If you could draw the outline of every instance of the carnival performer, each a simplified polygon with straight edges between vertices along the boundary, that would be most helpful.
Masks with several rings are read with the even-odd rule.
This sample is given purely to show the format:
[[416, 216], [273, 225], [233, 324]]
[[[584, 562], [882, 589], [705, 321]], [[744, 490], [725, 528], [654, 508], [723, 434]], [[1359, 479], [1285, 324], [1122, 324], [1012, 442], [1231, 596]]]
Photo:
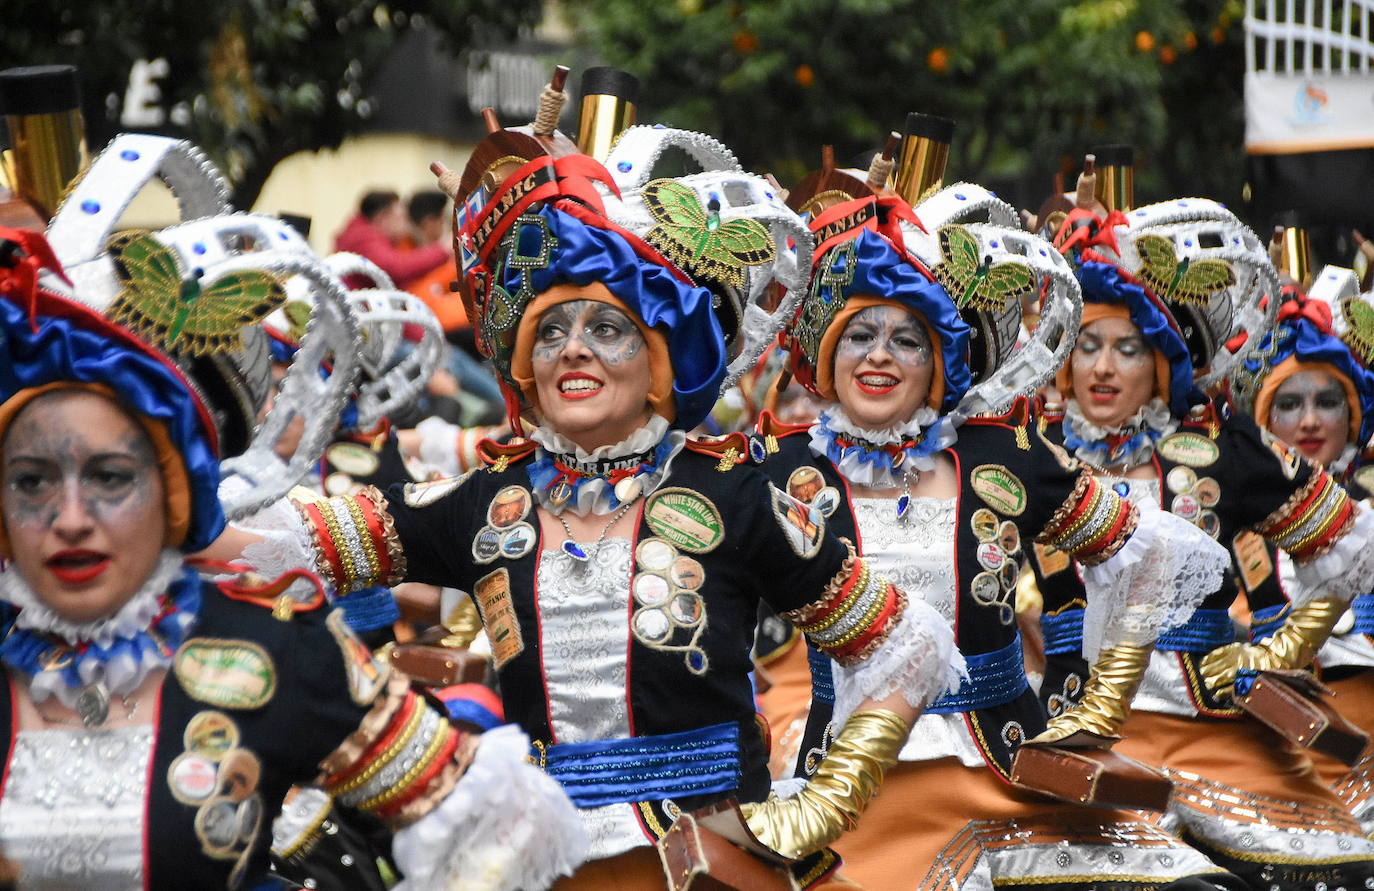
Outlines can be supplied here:
[[[1156, 502], [1233, 550], [1236, 574], [1249, 592], [1275, 581], [1256, 559], [1266, 540], [1288, 553], [1303, 591], [1266, 640], [1237, 644], [1228, 608], [1236, 596], [1231, 584], [1219, 585], [1190, 619], [1160, 636], [1155, 649], [1101, 645], [1081, 606], [1085, 591], [1067, 555], [1039, 550], [1034, 568], [1041, 593], [1048, 665], [1042, 695], [1052, 716], [1044, 739], [1124, 736], [1114, 751], [1163, 768], [1176, 787], [1171, 811], [1186, 839], [1256, 888], [1351, 887], [1374, 875], [1374, 846], [1311, 769], [1310, 758], [1275, 733], [1242, 718], [1232, 694], [1239, 682], [1242, 694], [1256, 671], [1300, 669], [1309, 663], [1354, 595], [1368, 591], [1374, 571], [1371, 517], [1327, 473], [1259, 429], [1223, 399], [1208, 400], [1203, 391], [1232, 372], [1247, 346], [1263, 337], [1278, 299], [1277, 280], [1262, 243], [1230, 213], [1210, 200], [1189, 198], [1135, 209], [1120, 205], [1105, 219], [1081, 209], [1071, 212], [1059, 230], [1061, 249], [1075, 258], [1085, 301], [1083, 331], [1056, 382], [1065, 404], [1045, 406], [1046, 435], [1093, 469], [1100, 480], [1138, 502]], [[1103, 654], [1090, 669], [1082, 656], [1102, 646]], [[1135, 713], [1121, 726], [1136, 686]]]
[[[1374, 374], [1368, 369], [1374, 350], [1366, 319], [1374, 295], [1359, 295], [1357, 278], [1351, 270], [1328, 266], [1315, 277], [1308, 295], [1295, 288], [1285, 288], [1276, 325], [1232, 377], [1233, 390], [1241, 407], [1250, 411], [1260, 428], [1279, 438], [1341, 481], [1353, 499], [1365, 500], [1374, 495], [1374, 469], [1362, 464], [1362, 449], [1374, 435]], [[1356, 597], [1316, 656], [1323, 683], [1336, 693], [1335, 705], [1343, 715], [1368, 733], [1374, 733], [1374, 621], [1374, 595], [1365, 592]], [[1291, 608], [1294, 588], [1298, 583], [1290, 557], [1270, 546], [1263, 553], [1254, 549], [1242, 578], [1251, 580], [1275, 574], [1279, 584], [1259, 585], [1248, 593], [1252, 618], [1250, 636], [1256, 642], [1271, 636]], [[1368, 754], [1353, 768], [1334, 757], [1312, 757], [1320, 776], [1353, 811], [1366, 830], [1374, 828], [1374, 799], [1369, 789], [1374, 760]]]
[[[624, 133], [606, 167], [576, 152], [555, 158], [535, 144], [520, 163], [510, 162], [512, 131], [494, 133], [492, 153], [480, 146], [462, 179], [487, 184], [458, 198], [470, 213], [461, 234], [472, 255], [466, 274], [480, 340], [510, 392], [512, 428], [524, 430], [526, 411], [539, 420], [526, 439], [504, 446], [484, 444], [486, 468], [454, 479], [297, 506], [320, 571], [338, 588], [409, 579], [472, 591], [491, 645], [507, 715], [534, 738], [533, 758], [569, 790], [592, 837], [592, 860], [571, 881], [585, 887], [661, 887], [664, 879], [655, 844], [681, 814], [732, 797], [743, 803], [750, 830], [807, 884], [826, 878], [836, 861], [826, 847], [857, 819], [922, 705], [957, 680], [957, 656], [947, 627], [927, 605], [908, 598], [827, 530], [823, 515], [772, 487], [750, 460], [743, 435], [699, 445], [685, 439], [716, 400], [729, 363], [778, 270], [796, 269], [789, 238], [806, 247], [810, 235], [765, 181], [742, 172], [724, 146], [698, 134], [640, 126]], [[808, 789], [787, 800], [769, 798], [766, 743], [754, 716], [749, 656], [759, 598], [813, 629], [812, 640], [840, 662], [837, 684], [851, 692], [855, 707]], [[606, 170], [647, 178], [658, 155], [675, 146], [720, 163], [694, 176], [617, 182]]]
[[562, 792], [523, 762], [525, 740], [509, 731], [485, 737], [456, 731], [356, 639], [319, 592], [305, 602], [279, 597], [289, 578], [264, 587], [239, 582], [211, 583], [183, 558], [213, 541], [223, 527], [215, 430], [198, 395], [164, 354], [57, 290], [65, 276], [41, 235], [3, 229], [8, 264], [0, 273], [0, 445], [3, 451], [0, 544], [8, 564], [0, 579], [0, 594], [15, 613], [2, 645], [6, 780], [0, 803], [0, 841], [22, 872], [21, 887], [185, 888], [236, 887], [265, 877], [269, 825], [290, 783], [315, 781], [346, 803], [376, 813], [396, 827], [395, 854], [413, 888], [436, 887], [456, 874], [485, 876], [494, 888], [545, 884], [578, 861], [580, 828]]
[[[1021, 564], [1030, 549], [1052, 544], [1086, 564], [1093, 597], [1104, 602], [1175, 601], [1156, 612], [1187, 614], [1204, 593], [1187, 586], [1219, 582], [1226, 557], [1196, 529], [1157, 510], [1137, 510], [1036, 434], [1024, 397], [1055, 366], [1072, 341], [1079, 300], [1071, 271], [1046, 241], [1005, 225], [956, 223], [980, 213], [1014, 225], [1014, 212], [977, 185], [950, 186], [914, 209], [896, 195], [875, 196], [858, 178], [831, 172], [792, 194], [794, 206], [809, 214], [817, 242], [813, 282], [788, 339], [795, 378], [826, 402], [817, 424], [783, 426], [766, 416], [760, 430], [770, 476], [791, 495], [829, 516], [830, 527], [856, 542], [868, 563], [933, 606], [953, 631], [970, 668], [967, 682], [929, 705], [901, 745], [900, 758], [858, 829], [836, 843], [850, 876], [867, 888], [952, 888], [1034, 884], [1041, 888], [1182, 886], [1212, 888], [1204, 878], [1225, 874], [1171, 836], [1118, 812], [1052, 803], [1009, 785], [1013, 753], [1045, 723], [1025, 674], [1013, 603]], [[1040, 334], [1013, 357], [1023, 290], [1047, 293]], [[1107, 608], [1107, 637], [1150, 633], [1145, 627], [1126, 629], [1120, 609]], [[842, 723], [855, 705], [836, 692], [833, 716]], [[803, 777], [826, 751], [823, 739], [808, 754]], [[979, 278], [980, 263], [997, 273]]]

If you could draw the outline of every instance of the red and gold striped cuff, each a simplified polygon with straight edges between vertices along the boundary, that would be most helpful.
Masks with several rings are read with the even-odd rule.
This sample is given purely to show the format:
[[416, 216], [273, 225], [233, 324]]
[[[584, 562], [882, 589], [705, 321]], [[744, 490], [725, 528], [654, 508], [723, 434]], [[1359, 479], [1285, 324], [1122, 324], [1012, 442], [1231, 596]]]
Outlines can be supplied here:
[[447, 719], [412, 691], [407, 691], [397, 706], [394, 702], [382, 706], [390, 714], [371, 742], [355, 757], [324, 776], [323, 785], [326, 791], [346, 805], [368, 811], [383, 819], [392, 820], [429, 792], [431, 786], [442, 779], [446, 785], [451, 785], [450, 769], [465, 737]]
[[1308, 562], [1326, 552], [1336, 541], [1349, 532], [1355, 521], [1356, 507], [1343, 488], [1326, 472], [1318, 472], [1282, 506], [1254, 528], [1262, 536], [1287, 552], [1298, 563]]
[[851, 665], [863, 660], [885, 640], [900, 619], [906, 604], [905, 594], [872, 572], [867, 562], [855, 556], [851, 548], [850, 557], [827, 587], [823, 597], [809, 605], [783, 614], [799, 628], [816, 647], [843, 665]]
[[395, 585], [404, 579], [405, 560], [385, 498], [377, 488], [369, 486], [354, 495], [336, 496], [314, 502], [294, 502], [312, 536], [320, 575], [338, 592], [347, 593], [375, 585]]
[[1097, 480], [1089, 471], [1083, 471], [1070, 495], [1053, 516], [1036, 541], [1042, 544], [1048, 544], [1067, 553], [1086, 567], [1102, 563], [1117, 553], [1135, 530], [1139, 509]]

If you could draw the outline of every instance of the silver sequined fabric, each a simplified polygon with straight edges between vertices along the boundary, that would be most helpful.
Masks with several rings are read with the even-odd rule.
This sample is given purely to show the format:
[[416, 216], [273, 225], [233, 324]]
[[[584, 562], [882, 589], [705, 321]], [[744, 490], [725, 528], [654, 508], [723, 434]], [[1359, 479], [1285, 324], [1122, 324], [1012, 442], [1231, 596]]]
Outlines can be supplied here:
[[7, 785], [0, 800], [0, 837], [6, 857], [17, 862], [22, 870], [21, 889], [142, 889], [144, 797], [154, 732], [150, 725], [104, 729], [56, 729], [21, 731], [16, 738]]

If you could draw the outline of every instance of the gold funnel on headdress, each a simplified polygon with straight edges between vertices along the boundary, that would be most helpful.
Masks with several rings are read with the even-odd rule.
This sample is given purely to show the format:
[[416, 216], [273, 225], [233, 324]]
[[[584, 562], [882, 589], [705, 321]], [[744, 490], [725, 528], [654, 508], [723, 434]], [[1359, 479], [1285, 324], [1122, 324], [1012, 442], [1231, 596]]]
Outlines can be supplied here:
[[27, 202], [46, 220], [52, 217], [68, 186], [88, 161], [76, 68], [68, 65], [47, 65], [0, 70], [0, 109], [9, 132], [11, 147], [5, 154], [4, 163], [6, 178], [17, 196]]
[[907, 116], [896, 174], [895, 191], [910, 204], [915, 205], [942, 186], [955, 124], [952, 119], [912, 112]]
[[639, 83], [633, 75], [613, 67], [595, 67], [586, 70], [581, 77], [581, 113], [577, 144], [582, 153], [604, 162], [619, 134], [634, 124]]

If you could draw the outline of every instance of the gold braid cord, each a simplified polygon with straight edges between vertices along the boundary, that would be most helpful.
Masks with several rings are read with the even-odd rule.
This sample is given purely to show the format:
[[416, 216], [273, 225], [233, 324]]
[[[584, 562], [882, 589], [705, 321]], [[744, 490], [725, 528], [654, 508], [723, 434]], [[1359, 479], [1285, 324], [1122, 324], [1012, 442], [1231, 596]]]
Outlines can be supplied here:
[[847, 721], [814, 775], [796, 796], [786, 799], [771, 798], [763, 802], [742, 805], [742, 809], [749, 827], [759, 841], [785, 857], [796, 859], [830, 845], [856, 824], [860, 815], [881, 784], [884, 774], [895, 763], [909, 732], [909, 725], [895, 713], [885, 710], [856, 712]]

